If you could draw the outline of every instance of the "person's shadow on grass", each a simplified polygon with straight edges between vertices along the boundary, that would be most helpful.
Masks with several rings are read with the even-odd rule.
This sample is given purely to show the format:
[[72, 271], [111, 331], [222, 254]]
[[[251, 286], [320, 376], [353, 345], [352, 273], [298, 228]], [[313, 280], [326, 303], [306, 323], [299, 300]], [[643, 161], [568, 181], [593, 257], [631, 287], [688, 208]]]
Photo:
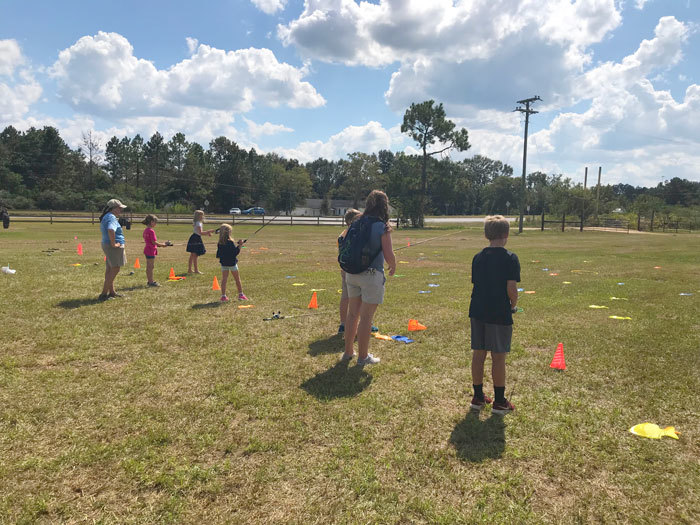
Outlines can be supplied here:
[[342, 332], [334, 335], [333, 336], [315, 341], [309, 344], [309, 348], [308, 355], [315, 356], [325, 354], [333, 354], [335, 353], [340, 354], [344, 349], [344, 341]]
[[102, 302], [96, 297], [88, 297], [90, 298], [73, 299], [65, 300], [60, 302], [55, 306], [65, 309], [76, 309], [81, 307], [93, 305]]
[[455, 446], [458, 458], [465, 461], [476, 462], [481, 462], [488, 458], [495, 459], [500, 457], [505, 449], [505, 425], [503, 416], [492, 414], [488, 419], [480, 420], [478, 411], [470, 411], [463, 420], [458, 423], [453, 430], [449, 441]]
[[313, 396], [322, 401], [329, 401], [333, 399], [356, 396], [369, 386], [372, 380], [372, 376], [362, 367], [358, 366], [349, 366], [349, 361], [340, 361], [329, 369], [314, 376], [303, 382], [300, 387]]
[[198, 309], [217, 308], [226, 303], [219, 300], [215, 301], [214, 301], [206, 303], [197, 303], [192, 305], [191, 308], [194, 309]]

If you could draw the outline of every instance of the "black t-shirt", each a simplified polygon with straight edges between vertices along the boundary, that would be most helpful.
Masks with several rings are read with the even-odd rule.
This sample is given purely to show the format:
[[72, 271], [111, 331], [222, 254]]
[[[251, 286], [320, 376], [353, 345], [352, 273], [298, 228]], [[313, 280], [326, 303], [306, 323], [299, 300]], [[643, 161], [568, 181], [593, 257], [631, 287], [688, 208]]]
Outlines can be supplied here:
[[229, 240], [225, 245], [217, 244], [217, 252], [216, 257], [220, 259], [220, 264], [223, 266], [235, 266], [237, 263], [237, 257], [240, 252], [240, 249], [233, 241]]
[[520, 283], [520, 266], [518, 256], [502, 247], [487, 247], [474, 256], [472, 263], [472, 279], [473, 287], [469, 311], [469, 317], [491, 324], [508, 325], [513, 324], [510, 302], [507, 292], [507, 281], [512, 280]]

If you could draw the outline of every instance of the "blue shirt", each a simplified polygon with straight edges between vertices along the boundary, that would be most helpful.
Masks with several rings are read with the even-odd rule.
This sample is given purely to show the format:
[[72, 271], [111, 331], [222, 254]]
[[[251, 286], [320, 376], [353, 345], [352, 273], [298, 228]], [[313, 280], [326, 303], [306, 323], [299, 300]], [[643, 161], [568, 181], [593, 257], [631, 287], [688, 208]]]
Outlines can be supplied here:
[[381, 238], [386, 230], [386, 223], [379, 221], [372, 225], [371, 233], [369, 241], [369, 244], [371, 252], [379, 249], [379, 252], [370, 265], [369, 268], [373, 268], [382, 272], [384, 271], [384, 257], [383, 252], [381, 249]]
[[125, 241], [121, 225], [119, 224], [118, 220], [114, 214], [109, 211], [103, 218], [100, 224], [100, 227], [102, 235], [102, 244], [110, 244], [111, 242], [108, 234], [108, 230], [113, 230], [115, 233], [115, 242], [124, 245]]

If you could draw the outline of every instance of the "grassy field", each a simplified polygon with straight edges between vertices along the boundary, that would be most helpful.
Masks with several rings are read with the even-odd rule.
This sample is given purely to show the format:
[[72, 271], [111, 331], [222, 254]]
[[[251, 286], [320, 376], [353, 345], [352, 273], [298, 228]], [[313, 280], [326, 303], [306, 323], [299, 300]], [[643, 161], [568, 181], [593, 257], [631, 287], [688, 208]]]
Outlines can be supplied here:
[[[343, 341], [336, 335], [340, 279], [334, 252], [337, 228], [270, 226], [251, 239], [239, 262], [244, 289], [255, 308], [239, 309], [235, 303], [220, 305], [211, 283], [220, 274], [213, 244], [200, 262], [204, 275], [165, 283], [171, 265], [179, 275], [187, 268], [184, 246], [160, 249], [155, 273], [161, 289], [146, 288], [140, 224], [127, 234], [129, 266], [115, 280], [125, 298], [97, 303], [104, 272], [97, 226], [25, 223], [0, 231], [0, 263], [18, 269], [15, 275], [0, 274], [0, 523], [614, 523], [700, 523], [700, 263], [700, 237], [693, 235], [631, 235], [598, 232], [530, 233], [511, 237], [508, 247], [520, 256], [523, 288], [537, 293], [521, 296], [508, 368], [508, 393], [518, 411], [505, 417], [469, 413], [470, 385], [467, 317], [470, 259], [484, 244], [480, 230], [401, 230], [394, 233], [395, 246], [415, 245], [398, 253], [398, 275], [387, 282], [387, 297], [375, 320], [383, 333], [408, 335], [407, 320], [414, 317], [429, 327], [409, 345], [372, 339], [371, 349], [383, 363], [363, 369], [338, 363]], [[626, 432], [631, 426], [647, 421], [677, 427], [681, 439], [647, 440]], [[264, 323], [273, 310], [288, 315], [306, 315], [312, 287], [318, 289], [320, 309], [310, 315]], [[185, 243], [191, 227], [158, 225], [159, 239]], [[562, 373], [548, 368], [557, 342], [563, 342], [568, 369]], [[250, 235], [255, 228], [235, 227], [236, 236]], [[144, 268], [129, 276], [136, 255]], [[83, 243], [84, 256], [76, 255], [77, 242]], [[609, 315], [630, 316], [632, 320], [612, 320]], [[414, 243], [450, 233], [422, 245]], [[593, 303], [610, 309], [589, 309]]]

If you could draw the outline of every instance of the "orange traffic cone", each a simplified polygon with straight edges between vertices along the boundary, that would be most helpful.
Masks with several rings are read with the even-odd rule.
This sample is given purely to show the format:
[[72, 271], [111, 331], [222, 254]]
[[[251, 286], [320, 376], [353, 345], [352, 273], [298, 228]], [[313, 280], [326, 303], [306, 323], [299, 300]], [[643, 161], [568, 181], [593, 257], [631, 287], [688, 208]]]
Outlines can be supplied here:
[[563, 343], [559, 343], [556, 350], [550, 366], [552, 368], [565, 371], [566, 367], [563, 349]]
[[407, 247], [410, 247], [411, 246], [410, 239], [409, 240], [408, 238]]
[[411, 331], [416, 331], [425, 330], [428, 328], [427, 327], [416, 320], [414, 319], [410, 319], [408, 323], [408, 330]]
[[138, 256], [135, 261], [134, 266], [135, 269], [139, 269], [141, 268]]
[[212, 290], [216, 291], [220, 291], [221, 289], [218, 280], [216, 276], [215, 275], [213, 279]]
[[318, 309], [317, 292], [313, 292], [311, 299], [308, 305], [309, 310], [310, 309]]
[[171, 267], [169, 275], [169, 279], [173, 280], [176, 279], [176, 275], [175, 274], [174, 269], [175, 268]]
[[77, 254], [81, 256], [83, 255], [83, 248], [82, 243], [79, 243], [77, 247]]

